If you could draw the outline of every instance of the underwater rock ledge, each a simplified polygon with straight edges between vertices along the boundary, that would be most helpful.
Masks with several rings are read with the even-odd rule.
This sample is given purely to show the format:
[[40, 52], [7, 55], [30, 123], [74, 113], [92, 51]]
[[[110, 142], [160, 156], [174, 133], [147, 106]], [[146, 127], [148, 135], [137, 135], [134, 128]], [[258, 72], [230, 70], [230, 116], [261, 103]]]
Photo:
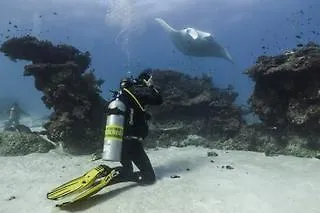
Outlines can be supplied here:
[[12, 61], [21, 60], [32, 61], [33, 64], [64, 64], [68, 62], [73, 62], [79, 66], [79, 70], [85, 71], [90, 65], [91, 61], [91, 57], [89, 52], [82, 52], [76, 48], [70, 45], [63, 44], [53, 45], [52, 42], [45, 40], [40, 40], [35, 37], [28, 35], [20, 37], [14, 37], [7, 40], [1, 45], [0, 50], [5, 56], [9, 57]]
[[300, 48], [291, 50], [279, 55], [270, 57], [264, 56], [259, 57], [256, 64], [247, 70], [246, 74], [255, 81], [255, 87], [252, 95], [250, 98], [250, 103], [254, 111], [265, 124], [270, 127], [276, 127], [282, 129], [289, 129], [302, 134], [319, 134], [320, 120], [320, 45], [311, 42]]
[[69, 45], [54, 45], [48, 41], [43, 41], [31, 36], [23, 36], [25, 37], [13, 38], [8, 40], [1, 45], [0, 51], [12, 60], [27, 60], [33, 63], [25, 66], [24, 76], [33, 76], [35, 80], [35, 87], [43, 93], [42, 100], [47, 107], [54, 110], [49, 121], [43, 126], [47, 131], [47, 135], [49, 139], [55, 142], [61, 142], [66, 151], [77, 154], [94, 152], [103, 140], [104, 126], [104, 108], [105, 100], [99, 95], [101, 92], [99, 88], [103, 83], [102, 79], [97, 80], [94, 75], [94, 70], [89, 69], [91, 58], [88, 52], [83, 52]]
[[[234, 104], [235, 100], [238, 95], [234, 90], [232, 86], [222, 89], [215, 87], [211, 77], [204, 75], [197, 77], [192, 77], [179, 71], [168, 70], [152, 69], [154, 84], [161, 89], [164, 101], [160, 107], [147, 107], [152, 116], [150, 131], [150, 135], [147, 139], [149, 145], [158, 143], [169, 144], [178, 140], [183, 140], [189, 135], [198, 135], [212, 140], [216, 140], [222, 138], [229, 138], [235, 136], [239, 131], [244, 122], [242, 118], [242, 109]], [[162, 140], [164, 142], [155, 142]]]
[[230, 87], [224, 89], [216, 88], [210, 77], [204, 75], [201, 77], [191, 77], [183, 73], [175, 71], [154, 69], [154, 82], [162, 91], [164, 102], [161, 107], [149, 107], [152, 117], [150, 129], [150, 134], [146, 139], [145, 145], [150, 148], [176, 146], [181, 147], [192, 145], [218, 149], [231, 150], [241, 150], [263, 152], [268, 156], [280, 154], [291, 155], [301, 157], [314, 157], [320, 155], [320, 148], [312, 146], [320, 139], [317, 135], [302, 135], [297, 132], [271, 127], [262, 123], [249, 125], [243, 118], [245, 111], [234, 103], [238, 94]]

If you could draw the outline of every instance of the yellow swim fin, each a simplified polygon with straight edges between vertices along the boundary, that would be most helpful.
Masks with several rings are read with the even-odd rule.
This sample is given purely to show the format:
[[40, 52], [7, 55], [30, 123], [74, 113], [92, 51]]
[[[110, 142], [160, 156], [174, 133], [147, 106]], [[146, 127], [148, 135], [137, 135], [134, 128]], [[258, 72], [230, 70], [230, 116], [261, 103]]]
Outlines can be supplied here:
[[92, 186], [97, 178], [101, 177], [101, 175], [107, 173], [105, 172], [109, 172], [105, 170], [109, 167], [103, 165], [99, 165], [98, 167], [94, 168], [87, 172], [83, 175], [68, 182], [59, 186], [47, 193], [47, 198], [51, 200], [56, 200], [58, 199], [77, 192], [78, 193], [85, 189], [86, 188]]
[[59, 204], [56, 204], [56, 207], [64, 207], [68, 205], [85, 199], [97, 193], [102, 189], [107, 186], [112, 179], [118, 175], [119, 175], [119, 171], [113, 170], [108, 174], [108, 175], [102, 178], [89, 187], [85, 188], [87, 189], [82, 190], [82, 193], [73, 198], [68, 201], [63, 202]]

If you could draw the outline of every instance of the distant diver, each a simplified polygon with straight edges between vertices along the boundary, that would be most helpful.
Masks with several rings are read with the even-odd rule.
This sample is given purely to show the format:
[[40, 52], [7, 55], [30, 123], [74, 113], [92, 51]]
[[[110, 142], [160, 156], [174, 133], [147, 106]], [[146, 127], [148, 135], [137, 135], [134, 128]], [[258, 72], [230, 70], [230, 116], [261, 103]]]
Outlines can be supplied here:
[[167, 33], [169, 33], [171, 39], [176, 48], [185, 55], [189, 56], [200, 57], [217, 57], [222, 58], [234, 64], [234, 62], [229, 52], [223, 47], [215, 41], [213, 37], [210, 33], [198, 30], [190, 27], [179, 30], [174, 29], [161, 18], [154, 19], [162, 26]]
[[13, 103], [9, 110], [8, 114], [9, 116], [7, 122], [5, 124], [5, 129], [16, 128], [20, 123], [21, 111], [22, 113], [21, 109], [17, 103]]
[[5, 123], [4, 126], [4, 130], [6, 131], [21, 132], [30, 133], [32, 132], [30, 128], [22, 124], [20, 124], [21, 115], [26, 115], [28, 114], [24, 112], [16, 102], [14, 103], [13, 103], [9, 110], [8, 115], [8, 119]]

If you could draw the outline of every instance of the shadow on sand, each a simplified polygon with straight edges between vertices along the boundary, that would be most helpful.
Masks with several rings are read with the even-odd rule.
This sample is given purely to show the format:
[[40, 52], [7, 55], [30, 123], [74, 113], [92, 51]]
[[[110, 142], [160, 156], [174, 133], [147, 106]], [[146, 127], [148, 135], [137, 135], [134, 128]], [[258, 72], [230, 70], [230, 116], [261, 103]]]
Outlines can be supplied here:
[[110, 191], [106, 192], [102, 194], [98, 194], [81, 201], [64, 207], [60, 207], [61, 210], [72, 212], [82, 212], [100, 203], [105, 202], [128, 190], [137, 186], [139, 185], [135, 183], [132, 183], [132, 184], [124, 186], [124, 187], [117, 188]]
[[206, 157], [200, 156], [196, 156], [191, 159], [189, 158], [181, 159], [174, 159], [166, 162], [166, 164], [160, 165], [155, 166], [154, 168], [157, 178], [157, 179], [161, 179], [175, 175], [181, 174], [185, 172], [189, 172], [205, 165], [210, 160]]

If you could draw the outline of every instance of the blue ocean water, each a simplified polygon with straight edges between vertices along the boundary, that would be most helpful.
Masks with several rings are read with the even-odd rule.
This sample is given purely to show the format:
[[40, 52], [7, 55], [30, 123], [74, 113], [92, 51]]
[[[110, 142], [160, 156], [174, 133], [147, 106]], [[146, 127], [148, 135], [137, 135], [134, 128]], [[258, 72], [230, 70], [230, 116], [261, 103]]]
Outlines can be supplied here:
[[[136, 74], [146, 68], [172, 69], [192, 75], [200, 75], [204, 73], [211, 75], [216, 86], [223, 88], [231, 84], [239, 94], [237, 102], [241, 104], [245, 104], [252, 91], [253, 83], [243, 72], [255, 63], [257, 57], [263, 54], [274, 55], [295, 47], [299, 42], [304, 44], [310, 41], [319, 42], [320, 6], [319, 0], [201, 0], [194, 1], [188, 0], [72, 0], [31, 0], [27, 1], [19, 0], [1, 0], [0, 7], [0, 43], [13, 36], [21, 36], [28, 33], [41, 39], [47, 39], [56, 44], [61, 43], [70, 44], [83, 51], [89, 51], [93, 57], [92, 66], [95, 70], [97, 77], [104, 79], [103, 96], [107, 99], [110, 95], [109, 90], [117, 87], [120, 79], [129, 73]], [[167, 21], [173, 28], [180, 29], [187, 27], [192, 27], [212, 33], [216, 40], [229, 51], [234, 59], [235, 65], [219, 58], [196, 58], [183, 55], [174, 46], [169, 37], [154, 19], [159, 17]], [[34, 88], [34, 79], [23, 76], [23, 65], [30, 62], [21, 61], [14, 63], [1, 54], [0, 59], [0, 98], [11, 98], [19, 100], [27, 111], [34, 114], [45, 114], [47, 111], [40, 98], [42, 94]]]

